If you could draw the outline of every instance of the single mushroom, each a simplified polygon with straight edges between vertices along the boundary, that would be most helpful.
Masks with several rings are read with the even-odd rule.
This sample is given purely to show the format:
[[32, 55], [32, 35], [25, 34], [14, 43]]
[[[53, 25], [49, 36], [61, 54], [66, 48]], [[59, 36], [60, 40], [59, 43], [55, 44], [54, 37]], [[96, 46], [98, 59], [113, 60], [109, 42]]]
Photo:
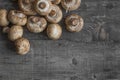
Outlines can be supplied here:
[[48, 22], [52, 23], [56, 23], [60, 22], [63, 16], [62, 11], [59, 7], [60, 6], [54, 5], [52, 5], [50, 13], [47, 15], [46, 16], [46, 20], [47, 18]]
[[24, 55], [28, 53], [30, 49], [30, 43], [28, 39], [24, 38], [20, 38], [16, 40], [15, 43], [16, 50], [19, 55]]
[[41, 15], [46, 15], [50, 13], [52, 3], [48, 0], [35, 0], [35, 4], [34, 7], [35, 5], [35, 10]]
[[62, 33], [62, 29], [60, 25], [58, 24], [49, 24], [47, 28], [47, 34], [50, 39], [57, 40], [61, 37]]
[[82, 30], [84, 23], [84, 22], [81, 16], [80, 16], [76, 14], [71, 14], [73, 15], [68, 16], [65, 21], [66, 25], [66, 29], [71, 32], [78, 32]]
[[27, 22], [27, 16], [20, 11], [15, 10], [11, 10], [8, 15], [8, 18], [11, 23], [15, 25], [19, 25], [24, 26]]
[[47, 22], [45, 18], [36, 16], [32, 16], [28, 18], [27, 27], [29, 31], [35, 33], [39, 33], [45, 30], [46, 26], [47, 26]]
[[0, 9], [0, 26], [4, 27], [8, 25], [9, 23], [8, 19], [7, 18], [8, 13], [6, 9]]
[[12, 41], [14, 41], [22, 37], [23, 35], [23, 28], [20, 26], [14, 25], [9, 29], [8, 38]]
[[36, 0], [18, 0], [19, 7], [21, 11], [23, 11], [24, 14], [29, 15], [36, 15], [37, 14], [35, 10], [34, 9], [33, 5], [35, 1]]
[[78, 9], [81, 3], [81, 0], [61, 0], [62, 7], [68, 11], [70, 11]]
[[53, 3], [51, 4], [58, 4], [62, 1], [60, 0], [49, 0]]

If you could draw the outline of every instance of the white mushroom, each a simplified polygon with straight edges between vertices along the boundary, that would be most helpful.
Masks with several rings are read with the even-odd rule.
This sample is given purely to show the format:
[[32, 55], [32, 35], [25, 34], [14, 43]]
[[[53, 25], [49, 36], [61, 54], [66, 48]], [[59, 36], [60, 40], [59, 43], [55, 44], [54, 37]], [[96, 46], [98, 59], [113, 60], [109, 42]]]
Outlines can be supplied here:
[[50, 13], [47, 15], [46, 16], [46, 20], [47, 18], [48, 22], [52, 23], [56, 23], [60, 22], [63, 16], [62, 11], [59, 7], [60, 6], [54, 5], [52, 5]]
[[47, 20], [46, 22], [45, 18], [36, 16], [32, 16], [28, 18], [27, 27], [29, 31], [35, 33], [39, 33], [45, 30], [45, 29], [47, 25]]
[[24, 26], [27, 22], [27, 16], [20, 11], [15, 10], [11, 10], [8, 15], [8, 18], [11, 23], [15, 25], [19, 25]]
[[82, 17], [76, 14], [71, 14], [73, 15], [68, 16], [65, 21], [67, 30], [71, 32], [77, 32], [81, 31], [84, 25], [84, 21], [83, 21]]

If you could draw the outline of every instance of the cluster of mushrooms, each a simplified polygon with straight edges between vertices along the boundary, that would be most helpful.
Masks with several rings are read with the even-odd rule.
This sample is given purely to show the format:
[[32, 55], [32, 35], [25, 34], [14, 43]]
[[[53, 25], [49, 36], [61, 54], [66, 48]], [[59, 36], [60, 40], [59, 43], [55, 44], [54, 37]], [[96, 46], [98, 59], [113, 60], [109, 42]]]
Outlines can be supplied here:
[[[2, 26], [3, 32], [3, 33], [7, 33], [8, 35], [9, 40], [13, 41], [15, 44], [16, 50], [18, 54], [23, 55], [28, 53], [30, 49], [30, 43], [28, 39], [22, 37], [23, 35], [23, 26], [26, 26], [28, 30], [29, 31], [33, 33], [40, 33], [46, 30], [46, 32], [49, 38], [53, 40], [57, 40], [61, 37], [62, 33], [62, 28], [58, 23], [62, 20], [63, 16], [62, 10], [61, 10], [59, 6], [60, 2], [62, 6], [66, 11], [70, 11], [78, 9], [80, 5], [81, 1], [82, 0], [15, 0], [18, 1], [19, 6], [20, 10], [10, 10], [9, 12], [5, 9], [0, 9], [0, 26]], [[65, 19], [66, 29], [71, 32], [80, 32], [83, 27], [84, 22], [81, 16], [80, 16], [76, 14], [71, 14]], [[9, 24], [11, 24], [13, 25], [9, 27]]]

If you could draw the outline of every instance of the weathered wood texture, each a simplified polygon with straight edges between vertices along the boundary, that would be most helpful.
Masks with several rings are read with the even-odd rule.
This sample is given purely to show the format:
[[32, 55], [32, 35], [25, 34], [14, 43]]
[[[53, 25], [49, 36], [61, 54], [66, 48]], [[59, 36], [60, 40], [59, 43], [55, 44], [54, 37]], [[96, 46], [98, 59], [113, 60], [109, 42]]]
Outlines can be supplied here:
[[[111, 42], [112, 41], [104, 42], [100, 42], [97, 38], [99, 37], [96, 33], [96, 27], [102, 26], [105, 30], [109, 32], [110, 36], [110, 40], [119, 41], [120, 39], [119, 33], [120, 33], [119, 23], [120, 15], [120, 0], [82, 0], [82, 2], [81, 6], [78, 10], [70, 12], [67, 14], [76, 13], [80, 15], [84, 18], [85, 22], [85, 24], [84, 28], [81, 32], [77, 33], [70, 33], [65, 30], [64, 19], [60, 24], [62, 25], [63, 29], [63, 35], [61, 39], [57, 41], [53, 41], [48, 39], [45, 33], [35, 34], [33, 34], [29, 32], [25, 29], [24, 33], [24, 37], [28, 38], [30, 40], [31, 44], [31, 49], [28, 55], [22, 56], [16, 55], [13, 44], [7, 40], [7, 35], [0, 33], [0, 80], [120, 80], [120, 45], [119, 43]], [[12, 2], [12, 0], [0, 0], [0, 8], [12, 9], [16, 9], [17, 4], [16, 2]], [[63, 10], [64, 12], [64, 18], [66, 17], [65, 10]]]

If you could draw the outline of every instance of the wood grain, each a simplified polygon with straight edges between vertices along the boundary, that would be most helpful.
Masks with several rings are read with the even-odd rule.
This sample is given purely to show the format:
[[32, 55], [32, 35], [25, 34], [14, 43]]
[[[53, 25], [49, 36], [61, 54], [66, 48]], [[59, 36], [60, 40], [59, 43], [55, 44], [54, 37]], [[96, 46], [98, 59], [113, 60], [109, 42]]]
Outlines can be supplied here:
[[[120, 15], [120, 1], [118, 0], [82, 0], [82, 2], [81, 6], [78, 10], [74, 11], [72, 11], [66, 14], [65, 10], [63, 10], [64, 14], [64, 18], [63, 19], [60, 23], [63, 29], [63, 34], [60, 40], [56, 41], [49, 40], [45, 32], [39, 34], [35, 34], [28, 32], [28, 31], [24, 26], [24, 37], [28, 38], [30, 41], [31, 45], [31, 49], [29, 53], [27, 55], [23, 56], [16, 55], [13, 44], [12, 42], [8, 41], [7, 36], [8, 35], [0, 33], [0, 80], [120, 80], [120, 43], [117, 41], [120, 41], [120, 35], [119, 37], [120, 31], [119, 23]], [[82, 16], [85, 22], [85, 24], [84, 28], [81, 32], [77, 33], [69, 33], [65, 28], [64, 20], [67, 15], [71, 14], [74, 13], [78, 14]], [[13, 0], [0, 0], [0, 8], [5, 8], [9, 10], [12, 9], [17, 9], [17, 3], [12, 1]], [[103, 42], [99, 41], [98, 36], [99, 34], [97, 30], [100, 26], [101, 27], [105, 29], [110, 35], [109, 41], [105, 41]]]

